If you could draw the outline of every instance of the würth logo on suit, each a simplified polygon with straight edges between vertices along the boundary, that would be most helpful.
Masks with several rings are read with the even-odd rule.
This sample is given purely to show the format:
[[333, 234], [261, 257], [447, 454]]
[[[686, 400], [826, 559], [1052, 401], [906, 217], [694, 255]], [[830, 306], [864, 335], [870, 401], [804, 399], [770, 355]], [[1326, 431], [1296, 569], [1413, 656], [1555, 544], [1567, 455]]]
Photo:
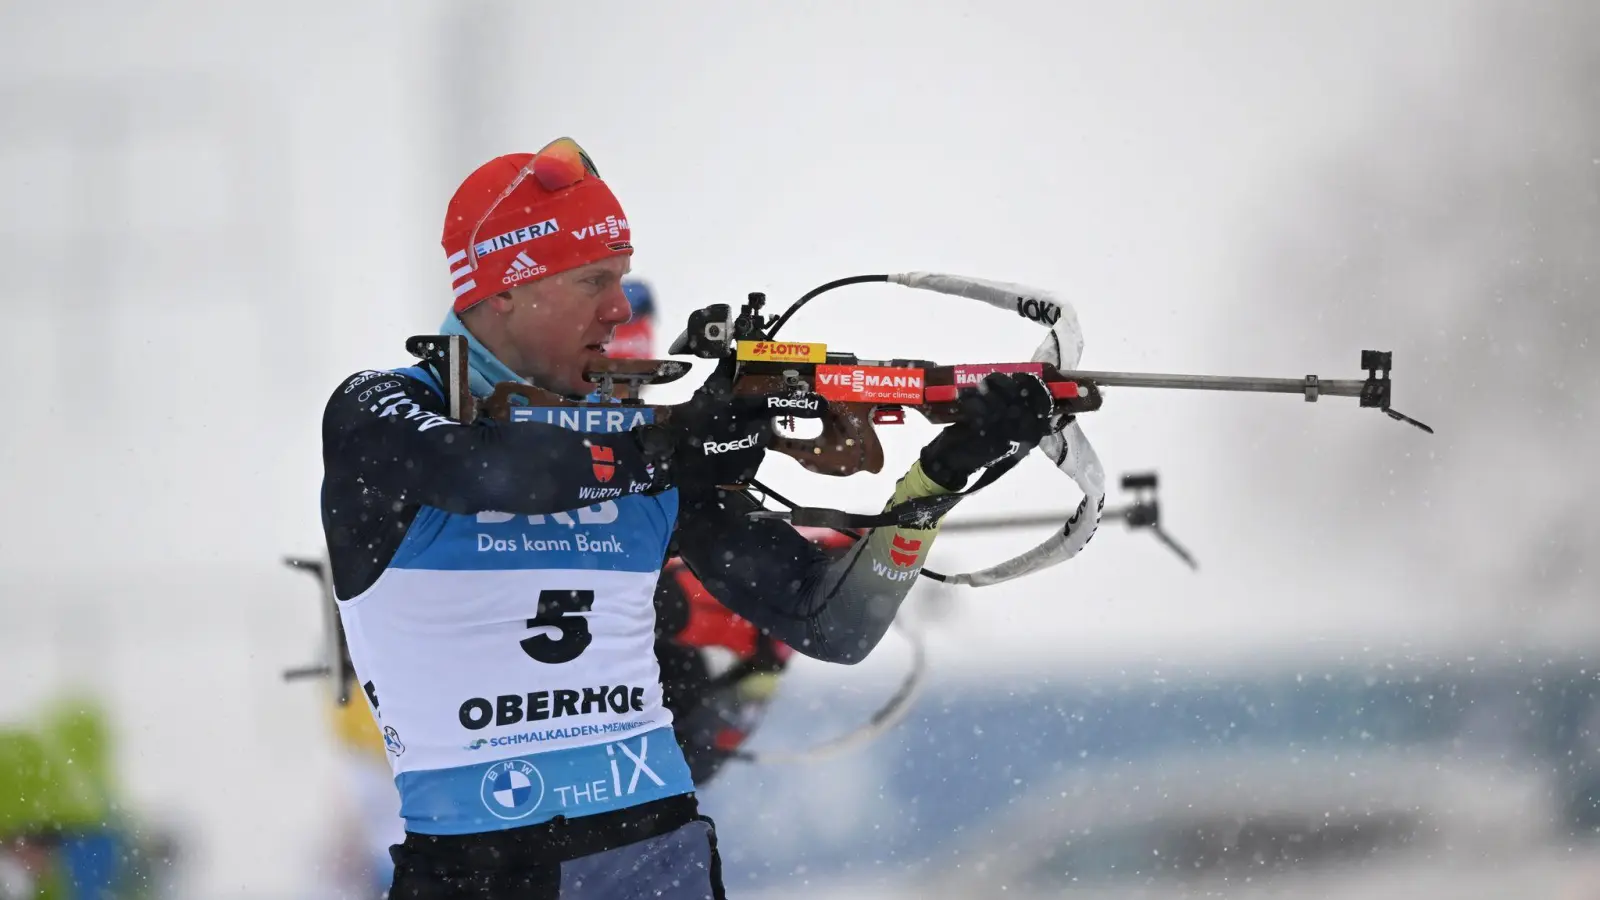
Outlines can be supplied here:
[[596, 479], [602, 483], [609, 482], [615, 473], [614, 451], [611, 447], [591, 446], [590, 451], [593, 464], [592, 468]]
[[897, 566], [908, 567], [916, 564], [922, 543], [920, 540], [909, 539], [901, 535], [895, 535], [892, 541], [891, 559]]

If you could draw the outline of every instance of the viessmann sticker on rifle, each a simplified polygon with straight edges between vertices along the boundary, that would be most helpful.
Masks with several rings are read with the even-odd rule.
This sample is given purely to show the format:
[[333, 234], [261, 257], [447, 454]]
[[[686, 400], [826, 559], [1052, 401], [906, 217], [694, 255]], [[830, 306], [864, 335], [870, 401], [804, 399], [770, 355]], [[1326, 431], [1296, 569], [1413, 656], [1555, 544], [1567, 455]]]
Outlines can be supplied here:
[[826, 343], [758, 341], [739, 340], [737, 344], [736, 356], [739, 361], [810, 363], [823, 363], [826, 359]]
[[911, 368], [838, 365], [819, 365], [816, 369], [816, 391], [827, 399], [848, 402], [860, 402], [906, 404], [918, 404], [923, 401], [924, 385], [923, 369]]

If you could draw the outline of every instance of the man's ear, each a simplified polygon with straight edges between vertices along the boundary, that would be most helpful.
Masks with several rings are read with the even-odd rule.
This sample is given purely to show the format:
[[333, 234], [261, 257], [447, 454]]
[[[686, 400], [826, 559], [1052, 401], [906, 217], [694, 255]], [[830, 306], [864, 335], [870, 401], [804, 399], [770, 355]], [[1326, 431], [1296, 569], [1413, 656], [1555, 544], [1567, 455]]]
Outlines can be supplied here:
[[504, 316], [511, 308], [511, 295], [507, 292], [501, 292], [484, 298], [460, 314], [462, 322], [469, 325], [473, 322], [481, 322], [491, 315], [498, 316]]
[[510, 291], [504, 291], [485, 298], [483, 305], [495, 313], [501, 315], [508, 313], [512, 307], [513, 299]]

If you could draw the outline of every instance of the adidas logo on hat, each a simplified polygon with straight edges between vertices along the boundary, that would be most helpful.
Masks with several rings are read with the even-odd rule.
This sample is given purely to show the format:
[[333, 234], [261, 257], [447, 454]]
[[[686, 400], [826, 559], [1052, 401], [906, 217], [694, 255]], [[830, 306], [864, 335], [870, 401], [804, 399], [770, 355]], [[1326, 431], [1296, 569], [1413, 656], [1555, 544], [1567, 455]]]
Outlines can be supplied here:
[[548, 269], [544, 266], [540, 265], [529, 256], [526, 251], [520, 251], [502, 276], [502, 283], [506, 285], [514, 285], [531, 278], [544, 274]]

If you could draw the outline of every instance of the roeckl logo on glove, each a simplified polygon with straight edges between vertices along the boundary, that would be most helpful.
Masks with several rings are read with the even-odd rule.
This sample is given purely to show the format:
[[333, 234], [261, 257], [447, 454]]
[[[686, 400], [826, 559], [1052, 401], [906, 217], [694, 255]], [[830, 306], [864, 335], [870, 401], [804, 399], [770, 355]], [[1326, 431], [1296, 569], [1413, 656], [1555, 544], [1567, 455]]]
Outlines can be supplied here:
[[735, 450], [746, 449], [755, 446], [759, 438], [759, 434], [752, 434], [742, 439], [720, 443], [713, 441], [708, 441], [703, 444], [703, 453], [708, 456], [715, 455]]
[[820, 408], [820, 404], [816, 399], [797, 397], [775, 397], [768, 397], [767, 404], [768, 409], [791, 409], [815, 412]]

